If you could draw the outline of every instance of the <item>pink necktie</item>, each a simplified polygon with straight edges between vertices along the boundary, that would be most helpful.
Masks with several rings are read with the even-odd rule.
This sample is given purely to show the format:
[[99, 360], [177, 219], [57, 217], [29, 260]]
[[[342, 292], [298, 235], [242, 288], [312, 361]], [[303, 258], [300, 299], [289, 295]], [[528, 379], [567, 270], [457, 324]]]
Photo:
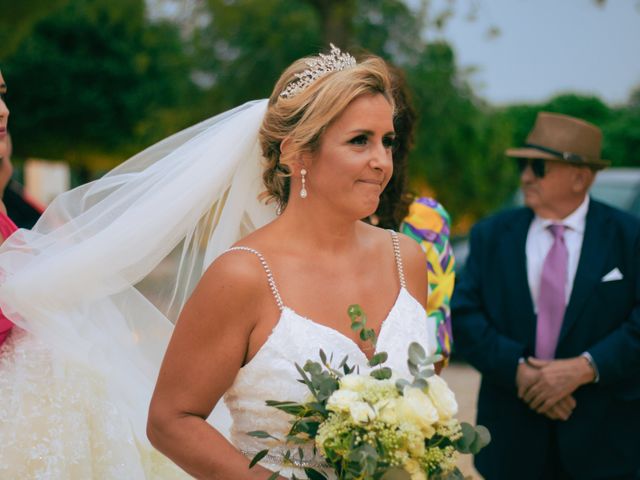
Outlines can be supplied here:
[[540, 284], [539, 295], [537, 304], [538, 310], [535, 354], [538, 359], [555, 359], [555, 353], [566, 307], [566, 296], [565, 292], [567, 276], [568, 256], [568, 251], [564, 241], [564, 234], [565, 226], [553, 224], [548, 227], [555, 240], [544, 261]]

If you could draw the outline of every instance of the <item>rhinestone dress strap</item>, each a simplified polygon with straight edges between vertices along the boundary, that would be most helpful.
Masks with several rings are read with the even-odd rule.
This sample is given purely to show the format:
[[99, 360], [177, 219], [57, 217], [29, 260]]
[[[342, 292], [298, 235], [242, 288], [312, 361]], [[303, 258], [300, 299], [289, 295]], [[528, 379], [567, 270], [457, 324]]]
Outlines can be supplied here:
[[400, 284], [402, 288], [406, 288], [406, 285], [400, 248], [399, 238], [397, 232], [393, 231], [394, 230], [389, 230], [390, 234], [391, 233], [394, 251]]
[[282, 311], [284, 307], [281, 297], [278, 290], [274, 279], [273, 274], [268, 264], [262, 254], [253, 248], [241, 246], [231, 247], [223, 253], [226, 253], [232, 251], [244, 251], [249, 252], [257, 256], [263, 268], [267, 275], [268, 282], [272, 293], [275, 299], [279, 309]]

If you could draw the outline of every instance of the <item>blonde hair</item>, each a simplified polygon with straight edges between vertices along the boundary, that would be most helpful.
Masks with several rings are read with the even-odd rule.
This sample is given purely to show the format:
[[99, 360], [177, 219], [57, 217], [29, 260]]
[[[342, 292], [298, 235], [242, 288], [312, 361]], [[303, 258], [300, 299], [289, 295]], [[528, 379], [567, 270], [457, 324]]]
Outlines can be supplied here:
[[[394, 106], [390, 73], [384, 60], [375, 56], [370, 56], [358, 62], [356, 66], [324, 75], [302, 91], [289, 98], [280, 97], [281, 92], [292, 82], [296, 80], [295, 74], [308, 69], [307, 62], [318, 57], [310, 57], [297, 60], [283, 73], [274, 87], [260, 131], [260, 142], [266, 163], [262, 179], [267, 190], [260, 196], [268, 202], [276, 201], [280, 210], [284, 209], [288, 203], [291, 171], [287, 160], [301, 153], [314, 153], [318, 148], [321, 136], [326, 129], [347, 107], [357, 97], [368, 94], [382, 94]], [[287, 151], [287, 158], [282, 158], [281, 145], [286, 138], [290, 141]]]

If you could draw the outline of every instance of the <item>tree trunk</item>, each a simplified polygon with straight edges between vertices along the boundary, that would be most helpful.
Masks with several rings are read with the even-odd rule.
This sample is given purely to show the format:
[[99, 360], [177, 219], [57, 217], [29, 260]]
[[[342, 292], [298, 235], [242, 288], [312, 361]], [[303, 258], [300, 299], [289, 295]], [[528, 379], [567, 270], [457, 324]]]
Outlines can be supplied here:
[[326, 47], [331, 43], [344, 50], [349, 47], [353, 39], [353, 19], [356, 13], [356, 0], [307, 0], [309, 4], [313, 6], [319, 14], [322, 27], [323, 39]]

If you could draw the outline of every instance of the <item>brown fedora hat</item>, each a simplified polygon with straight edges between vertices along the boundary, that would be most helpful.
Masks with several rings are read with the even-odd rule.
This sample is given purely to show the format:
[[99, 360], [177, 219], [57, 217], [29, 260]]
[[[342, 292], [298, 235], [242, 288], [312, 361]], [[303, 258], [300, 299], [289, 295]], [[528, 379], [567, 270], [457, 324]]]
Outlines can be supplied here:
[[506, 156], [520, 158], [537, 158], [592, 167], [598, 169], [606, 168], [610, 162], [600, 159], [602, 139], [601, 129], [592, 124], [577, 118], [561, 114], [546, 112], [539, 112], [534, 126], [527, 138], [524, 148], [511, 148], [506, 151]]

